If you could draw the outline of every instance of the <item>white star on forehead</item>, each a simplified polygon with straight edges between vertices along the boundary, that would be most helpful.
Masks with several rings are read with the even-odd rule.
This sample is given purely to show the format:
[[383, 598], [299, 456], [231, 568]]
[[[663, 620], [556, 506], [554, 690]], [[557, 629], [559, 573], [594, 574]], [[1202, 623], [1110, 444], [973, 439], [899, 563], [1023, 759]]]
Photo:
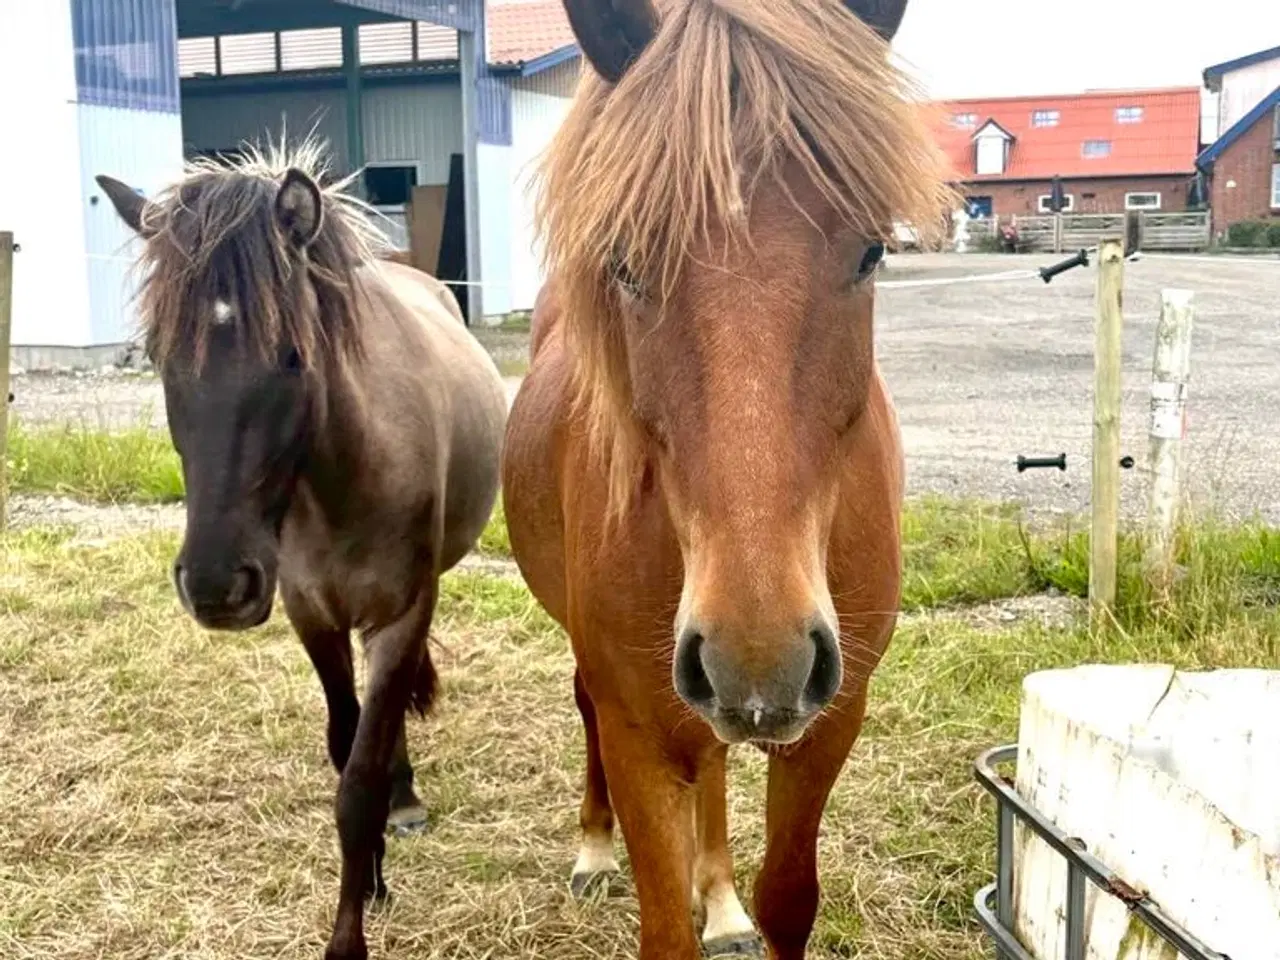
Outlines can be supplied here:
[[233, 308], [230, 303], [222, 300], [217, 300], [214, 305], [214, 321], [218, 324], [225, 324], [230, 322], [233, 316], [234, 312]]

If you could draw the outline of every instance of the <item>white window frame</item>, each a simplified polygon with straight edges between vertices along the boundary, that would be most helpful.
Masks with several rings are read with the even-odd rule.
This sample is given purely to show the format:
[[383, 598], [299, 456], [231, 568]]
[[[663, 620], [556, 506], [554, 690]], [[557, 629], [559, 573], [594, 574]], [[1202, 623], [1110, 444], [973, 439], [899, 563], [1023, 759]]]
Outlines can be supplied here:
[[[414, 169], [415, 173], [415, 186], [423, 186], [423, 168], [420, 162], [413, 160], [381, 160], [377, 161], [367, 161], [363, 167], [367, 169], [394, 168]], [[370, 204], [375, 209], [386, 212], [406, 213], [409, 203], [400, 204]], [[411, 197], [413, 187], [409, 190]]]
[[974, 113], [958, 113], [953, 115], [952, 120], [953, 125], [960, 129], [975, 129], [977, 121], [977, 115]]
[[1273, 162], [1272, 168], [1271, 201], [1271, 205], [1272, 209], [1280, 209], [1280, 162]]
[[[1158, 211], [1162, 209], [1162, 193], [1155, 191], [1138, 191], [1125, 194], [1125, 210]], [[1136, 204], [1133, 199], [1139, 197], [1152, 197], [1156, 200], [1154, 204]]]
[[1115, 111], [1115, 120], [1117, 124], [1130, 125], [1142, 123], [1145, 118], [1145, 111], [1143, 107], [1138, 105], [1127, 105], [1125, 106], [1117, 107]]
[[[1089, 160], [1104, 159], [1111, 157], [1113, 149], [1113, 141], [1108, 139], [1091, 139], [1082, 141], [1082, 157]], [[1104, 152], [1090, 153], [1088, 148], [1091, 143], [1105, 148]]]
[[[1037, 212], [1042, 215], [1051, 215], [1050, 205], [1052, 198], [1052, 194], [1038, 195], [1037, 202]], [[1061, 212], [1066, 213], [1074, 213], [1074, 201], [1075, 195], [1067, 192], [1064, 196], [1065, 206]]]
[[1061, 113], [1060, 109], [1040, 109], [1033, 110], [1031, 119], [1033, 128], [1052, 128], [1060, 125]]

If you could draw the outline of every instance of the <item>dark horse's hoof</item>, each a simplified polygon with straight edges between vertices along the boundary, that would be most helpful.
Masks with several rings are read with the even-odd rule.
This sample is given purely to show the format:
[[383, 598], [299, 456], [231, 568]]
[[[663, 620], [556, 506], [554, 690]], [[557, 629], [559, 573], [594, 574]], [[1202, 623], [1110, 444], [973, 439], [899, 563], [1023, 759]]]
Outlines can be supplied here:
[[393, 810], [389, 813], [387, 824], [389, 833], [396, 837], [405, 837], [427, 831], [429, 819], [426, 809], [420, 805], [412, 805]]
[[608, 896], [611, 878], [618, 876], [616, 871], [596, 871], [573, 874], [570, 881], [570, 893], [576, 899], [581, 900], [600, 892]]
[[331, 945], [326, 950], [324, 956], [324, 960], [368, 960], [368, 952], [367, 947], [363, 941], [348, 950], [341, 952]]
[[765, 957], [765, 952], [763, 943], [759, 937], [754, 935], [724, 937], [708, 942], [704, 942], [702, 948], [703, 956], [709, 958], [746, 956], [751, 957]]

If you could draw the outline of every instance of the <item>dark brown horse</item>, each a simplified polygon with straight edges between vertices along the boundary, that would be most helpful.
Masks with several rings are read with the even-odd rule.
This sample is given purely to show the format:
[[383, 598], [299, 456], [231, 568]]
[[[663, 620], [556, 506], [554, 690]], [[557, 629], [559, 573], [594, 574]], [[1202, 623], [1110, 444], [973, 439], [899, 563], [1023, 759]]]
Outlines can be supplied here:
[[888, 43], [903, 17], [905, 0], [665, 0], [566, 0], [571, 23], [592, 66], [543, 164], [540, 218], [552, 272], [535, 311], [532, 367], [509, 416], [502, 491], [516, 559], [534, 594], [570, 634], [577, 663], [575, 692], [586, 730], [589, 763], [573, 888], [616, 867], [612, 845], [615, 810], [628, 848], [640, 904], [642, 960], [689, 960], [700, 953], [690, 905], [702, 904], [704, 945], [717, 952], [758, 951], [760, 940], [738, 899], [727, 841], [725, 770], [727, 744], [753, 742], [768, 751], [767, 850], [754, 897], [756, 919], [772, 957], [802, 958], [818, 907], [817, 836], [825, 802], [862, 725], [868, 681], [892, 634], [899, 600], [902, 455], [896, 419], [873, 350], [874, 277], [893, 221], [936, 224], [948, 196], [923, 113], [889, 60]]
[[[428, 710], [437, 686], [427, 640], [441, 576], [469, 551], [486, 525], [496, 498], [506, 397], [498, 370], [464, 326], [453, 295], [426, 274], [376, 257], [368, 220], [337, 188], [320, 189], [315, 151], [308, 146], [294, 155], [250, 156], [230, 167], [201, 162], [154, 202], [106, 176], [98, 180], [123, 219], [144, 238], [142, 309], [147, 351], [162, 376], [170, 434], [181, 459], [187, 494], [186, 535], [172, 571], [177, 595], [195, 620], [210, 629], [245, 630], [269, 618], [278, 582], [286, 611], [319, 675], [328, 705], [328, 748], [340, 778], [335, 807], [343, 861], [339, 905], [327, 958], [364, 959], [363, 899], [385, 897], [382, 863], [389, 810], [400, 823], [422, 819], [405, 742], [406, 709]], [[361, 631], [369, 667], [363, 710], [356, 697], [350, 631]]]

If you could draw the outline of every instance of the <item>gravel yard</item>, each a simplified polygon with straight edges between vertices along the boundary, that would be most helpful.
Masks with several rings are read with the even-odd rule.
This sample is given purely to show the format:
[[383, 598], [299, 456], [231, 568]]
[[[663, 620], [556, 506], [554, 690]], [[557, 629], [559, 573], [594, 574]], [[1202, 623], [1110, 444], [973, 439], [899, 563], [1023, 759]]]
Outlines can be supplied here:
[[[907, 451], [910, 490], [1020, 502], [1033, 512], [1087, 510], [1092, 406], [1094, 270], [1073, 270], [1047, 286], [1038, 280], [882, 290], [878, 293], [879, 354], [900, 414]], [[1126, 264], [1125, 298], [1123, 452], [1136, 457], [1137, 468], [1123, 473], [1124, 512], [1133, 515], [1142, 511], [1150, 366], [1162, 287], [1186, 287], [1196, 294], [1188, 472], [1189, 490], [1198, 504], [1234, 515], [1258, 514], [1280, 523], [1280, 417], [1280, 310], [1280, 260], [1161, 257]], [[87, 376], [28, 374], [14, 380], [16, 415], [29, 425], [81, 421], [109, 426], [133, 425], [142, 417], [163, 425], [163, 397], [154, 377], [106, 372]], [[890, 258], [883, 280], [954, 276], [1040, 266], [1055, 259], [1052, 255], [905, 255]], [[17, 523], [77, 516], [78, 522], [180, 522], [180, 510], [111, 508], [106, 513], [53, 500], [18, 498], [13, 510]], [[514, 396], [525, 335], [484, 330], [482, 338], [498, 358]], [[1069, 470], [1015, 472], [1017, 455], [1054, 455], [1066, 452]]]

